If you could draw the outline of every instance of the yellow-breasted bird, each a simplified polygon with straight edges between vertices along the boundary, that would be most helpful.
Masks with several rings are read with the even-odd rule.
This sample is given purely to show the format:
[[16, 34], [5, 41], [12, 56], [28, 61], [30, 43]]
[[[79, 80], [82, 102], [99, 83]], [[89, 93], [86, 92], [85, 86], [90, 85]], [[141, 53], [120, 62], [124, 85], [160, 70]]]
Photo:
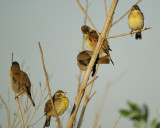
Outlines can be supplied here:
[[[128, 17], [128, 24], [129, 28], [133, 31], [134, 30], [139, 30], [143, 28], [144, 24], [144, 18], [143, 14], [137, 5], [133, 5], [130, 13]], [[137, 32], [135, 36], [136, 41], [138, 39], [142, 39], [142, 37], [141, 32]]]
[[[84, 35], [85, 40], [87, 48], [92, 51], [94, 51], [96, 46], [97, 45], [99, 36], [98, 35], [96, 31], [92, 29], [88, 26], [87, 25], [83, 25], [81, 28], [81, 30]], [[106, 53], [104, 54], [109, 55], [110, 59], [110, 61], [112, 62], [113, 66], [114, 64], [110, 56], [109, 51], [113, 51], [110, 49], [109, 43], [108, 45], [108, 41], [109, 40], [105, 39], [100, 50], [100, 53]]]
[[[93, 54], [93, 51], [90, 51], [87, 50], [80, 52], [77, 57], [77, 63], [78, 67], [82, 70], [86, 70]], [[104, 57], [99, 57], [99, 54], [98, 56], [93, 67], [92, 78], [95, 73], [96, 69], [96, 64], [109, 64], [110, 62], [110, 56], [108, 55], [102, 56]]]
[[[58, 90], [54, 95], [52, 98], [54, 106], [56, 110], [58, 116], [62, 115], [66, 110], [68, 107], [69, 101], [67, 97], [65, 96], [66, 94], [66, 92], [61, 91], [63, 90]], [[56, 115], [54, 110], [53, 109], [50, 98], [47, 102], [46, 102], [44, 111], [46, 116], [46, 120], [43, 128], [51, 126], [50, 125], [51, 116], [55, 117]]]
[[11, 68], [9, 72], [10, 76], [10, 83], [12, 88], [15, 93], [21, 95], [19, 94], [24, 94], [29, 98], [33, 105], [34, 107], [35, 105], [35, 104], [31, 96], [31, 83], [26, 73], [21, 70], [18, 62], [14, 61], [12, 64]]

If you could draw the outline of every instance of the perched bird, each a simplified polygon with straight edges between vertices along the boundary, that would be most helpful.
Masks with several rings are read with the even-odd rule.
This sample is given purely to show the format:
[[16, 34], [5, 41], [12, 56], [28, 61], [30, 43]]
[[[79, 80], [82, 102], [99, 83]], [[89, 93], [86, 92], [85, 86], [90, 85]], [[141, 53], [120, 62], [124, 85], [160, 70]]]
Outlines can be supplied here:
[[[18, 95], [23, 94], [24, 94], [29, 98], [33, 105], [34, 107], [35, 105], [35, 104], [31, 96], [31, 83], [26, 73], [21, 70], [19, 65], [18, 62], [14, 61], [12, 64], [11, 68], [9, 72], [10, 76], [10, 83], [12, 88], [14, 92], [20, 94]], [[16, 95], [15, 99], [17, 97]]]
[[[98, 35], [96, 31], [91, 29], [87, 25], [83, 25], [81, 28], [81, 30], [84, 35], [85, 40], [87, 48], [92, 51], [94, 51], [96, 46], [97, 45], [99, 36]], [[109, 48], [111, 47], [108, 45], [108, 41], [109, 40], [105, 39], [100, 50], [100, 53], [106, 53], [104, 54], [109, 55], [110, 59], [110, 61], [112, 62], [113, 66], [114, 64], [110, 56], [109, 51], [113, 51]]]
[[[82, 70], [86, 70], [93, 54], [93, 51], [90, 51], [87, 50], [80, 52], [77, 57], [77, 63], [78, 67]], [[109, 64], [110, 62], [110, 56], [108, 55], [102, 56], [104, 57], [99, 57], [99, 54], [98, 56], [93, 67], [92, 78], [94, 76], [96, 69], [96, 64]]]
[[[58, 90], [54, 95], [52, 98], [54, 105], [56, 111], [58, 116], [62, 115], [66, 110], [68, 107], [69, 101], [67, 97], [65, 96], [66, 94], [66, 92], [61, 91], [63, 90]], [[46, 116], [46, 120], [43, 128], [48, 127], [50, 126], [50, 122], [51, 116], [55, 117], [56, 115], [54, 110], [53, 109], [50, 98], [47, 102], [46, 102], [44, 111]]]
[[[144, 18], [143, 14], [137, 5], [134, 5], [134, 7], [133, 5], [130, 13], [128, 17], [128, 24], [129, 28], [133, 31], [134, 30], [139, 30], [143, 28], [144, 24]], [[142, 39], [142, 37], [141, 32], [137, 32], [135, 36], [136, 41], [138, 39]]]

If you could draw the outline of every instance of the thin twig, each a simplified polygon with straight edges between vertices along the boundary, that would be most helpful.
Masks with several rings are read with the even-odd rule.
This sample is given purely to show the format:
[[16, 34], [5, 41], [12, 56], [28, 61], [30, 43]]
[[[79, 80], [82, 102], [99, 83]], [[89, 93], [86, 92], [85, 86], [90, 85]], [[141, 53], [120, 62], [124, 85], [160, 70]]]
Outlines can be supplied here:
[[141, 32], [152, 28], [150, 26], [149, 28], [145, 28], [143, 29], [130, 32], [117, 35], [106, 37], [108, 38], [104, 38], [107, 39], [114, 38], [123, 36], [130, 35], [134, 33]]
[[[77, 128], [80, 128], [82, 124], [83, 119], [84, 115], [87, 105], [91, 97], [90, 97], [90, 95], [94, 82], [98, 78], [98, 76], [96, 76], [96, 75], [99, 65], [96, 67], [96, 71], [94, 76], [92, 79], [87, 85], [90, 85], [90, 87], [88, 93], [85, 95], [85, 100], [84, 101], [83, 107], [80, 115], [80, 117], [78, 122]], [[90, 84], [91, 84], [91, 85]]]
[[79, 6], [87, 18], [90, 23], [93, 27], [96, 32], [97, 32], [97, 33], [99, 37], [99, 33], [97, 29], [89, 17], [87, 13], [84, 9], [79, 1], [80, 0], [76, 0]]
[[[21, 123], [21, 127], [24, 128], [24, 123], [22, 114], [19, 102], [18, 98], [16, 97], [16, 101], [18, 109], [20, 116]], [[15, 95], [16, 96], [16, 92]]]
[[5, 107], [7, 114], [8, 120], [8, 127], [11, 128], [10, 122], [9, 121], [10, 121], [9, 117], [10, 119], [9, 115], [10, 116], [7, 105], [3, 98], [0, 96], [0, 98]]
[[[86, 13], [88, 13], [88, 6], [89, 8], [88, 0], [86, 0], [86, 6], [85, 10], [86, 8]], [[83, 52], [84, 50], [84, 42], [85, 44], [84, 34], [83, 36], [82, 49]], [[86, 25], [87, 21], [87, 17], [85, 15], [84, 21], [84, 25]]]
[[[18, 97], [16, 97], [16, 92], [15, 95], [16, 99], [15, 97], [15, 99], [17, 103], [18, 110], [20, 115], [21, 125], [22, 128], [24, 128], [24, 123], [22, 113], [21, 111], [19, 102]], [[12, 53], [11, 60], [11, 65], [13, 62], [13, 51]]]
[[105, 9], [106, 17], [107, 19], [107, 11], [106, 0], [104, 0]]
[[27, 126], [27, 127], [31, 127], [29, 126], [32, 120], [40, 106], [41, 106], [42, 102], [45, 102], [43, 101], [45, 100], [42, 101], [43, 97], [46, 87], [45, 87], [41, 95], [41, 97], [37, 106], [35, 109], [34, 113], [33, 113], [31, 118]]
[[104, 105], [108, 92], [110, 85], [110, 83], [108, 83], [104, 92], [104, 94], [101, 101], [99, 108], [96, 115], [94, 123], [93, 128], [96, 128], [98, 123], [99, 118], [102, 112]]
[[[113, 26], [114, 25], [125, 17], [131, 10], [131, 7], [127, 12], [116, 21], [111, 25]], [[141, 0], [137, 0], [139, 1], [134, 4], [135, 5], [137, 5], [140, 1], [141, 3]]]
[[50, 91], [49, 80], [48, 82], [48, 77], [45, 66], [44, 61], [42, 49], [40, 43], [41, 42], [38, 42], [40, 50], [42, 61], [42, 63], [45, 75], [46, 79], [46, 85], [48, 89], [48, 91], [50, 98], [53, 110], [55, 112], [56, 120], [58, 124], [58, 127], [61, 128], [61, 123], [59, 118], [57, 114], [57, 112], [53, 103], [52, 96]]
[[113, 127], [113, 128], [117, 128], [116, 127], [121, 117], [121, 115], [119, 115], [119, 116]]
[[88, 83], [87, 82], [87, 86], [94, 82], [98, 77], [99, 76], [94, 76], [96, 77], [92, 77], [94, 78]]
[[89, 101], [96, 93], [96, 91], [92, 92], [94, 93], [89, 97]]
[[[68, 121], [66, 128], [71, 128], [72, 125], [74, 120], [75, 120], [76, 115], [80, 104], [84, 94], [84, 91], [87, 86], [87, 82], [89, 78], [91, 72], [93, 68], [93, 66], [95, 62], [101, 47], [104, 40], [105, 36], [110, 24], [113, 14], [118, 2], [118, 0], [113, 0], [110, 10], [106, 19], [106, 22], [105, 22], [103, 30], [100, 36], [99, 37], [98, 42], [92, 57], [90, 62], [86, 71], [81, 85], [80, 90], [76, 98], [74, 106], [72, 110], [71, 115]], [[76, 0], [79, 5], [84, 13], [85, 13], [84, 9], [83, 8], [79, 2], [80, 1]]]

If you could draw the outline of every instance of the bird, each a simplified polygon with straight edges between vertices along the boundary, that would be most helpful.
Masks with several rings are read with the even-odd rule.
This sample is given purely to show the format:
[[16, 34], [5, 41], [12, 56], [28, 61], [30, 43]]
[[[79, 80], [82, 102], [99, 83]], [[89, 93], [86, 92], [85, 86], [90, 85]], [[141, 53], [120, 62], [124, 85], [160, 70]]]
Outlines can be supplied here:
[[[129, 15], [128, 16], [128, 24], [129, 28], [133, 31], [142, 29], [144, 25], [144, 16], [139, 7], [137, 6], [139, 5], [133, 5], [131, 9], [131, 11]], [[135, 35], [135, 39], [137, 40], [138, 39], [142, 39], [142, 37], [141, 32], [137, 32]]]
[[[69, 101], [67, 97], [66, 96], [66, 92], [61, 91], [63, 90], [60, 90], [56, 91], [56, 92], [52, 98], [55, 109], [57, 113], [57, 116], [59, 116], [63, 114], [66, 110], [68, 107]], [[53, 109], [50, 98], [47, 102], [46, 102], [44, 111], [46, 116], [46, 120], [43, 128], [51, 126], [50, 125], [51, 116], [56, 117], [55, 111]]]
[[[82, 33], [84, 34], [84, 38], [86, 43], [87, 48], [91, 51], [94, 51], [98, 42], [99, 37], [96, 31], [92, 29], [88, 26], [87, 25], [83, 25], [81, 28]], [[113, 51], [110, 49], [109, 43], [108, 45], [108, 40], [106, 39], [104, 39], [102, 46], [100, 50], [100, 53], [106, 53], [104, 54], [111, 56], [110, 55], [109, 51]], [[111, 58], [110, 56], [110, 61], [112, 62], [113, 66], [114, 64], [114, 63]]]
[[[79, 68], [79, 69], [84, 70], [86, 70], [88, 66], [90, 61], [93, 54], [93, 51], [83, 50], [85, 51], [80, 52], [77, 56], [77, 64]], [[98, 55], [92, 70], [93, 72], [92, 73], [92, 77], [93, 77], [96, 71], [96, 64], [109, 64], [110, 62], [110, 56], [108, 55], [102, 56], [104, 57], [99, 57], [99, 53]]]
[[35, 104], [31, 96], [31, 83], [29, 78], [26, 73], [21, 70], [18, 62], [14, 61], [12, 64], [11, 69], [9, 71], [10, 79], [10, 83], [13, 90], [16, 94], [20, 94], [14, 98], [17, 98], [19, 95], [24, 94], [30, 99], [30, 100], [34, 107], [35, 105]]

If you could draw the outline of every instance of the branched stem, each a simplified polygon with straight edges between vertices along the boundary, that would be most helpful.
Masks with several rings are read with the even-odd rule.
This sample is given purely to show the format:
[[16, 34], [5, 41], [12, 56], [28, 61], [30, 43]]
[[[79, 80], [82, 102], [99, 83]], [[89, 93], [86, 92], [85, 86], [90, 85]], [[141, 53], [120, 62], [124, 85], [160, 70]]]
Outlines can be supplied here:
[[56, 118], [57, 124], [58, 122], [58, 127], [61, 128], [61, 123], [56, 111], [55, 106], [54, 106], [51, 94], [50, 89], [48, 78], [48, 77], [45, 66], [44, 61], [42, 49], [40, 43], [41, 42], [38, 42], [40, 50], [42, 60], [42, 64], [44, 71], [46, 79], [46, 85], [48, 89], [48, 91], [50, 98], [53, 110], [55, 111]]
[[141, 32], [152, 28], [150, 26], [149, 28], [145, 28], [140, 30], [138, 30], [131, 32], [121, 34], [107, 37], [108, 38], [104, 38], [107, 39], [114, 38], [128, 35], [132, 35], [134, 33]]
[[[99, 35], [99, 39], [96, 47], [90, 62], [84, 76], [79, 92], [77, 95], [74, 106], [72, 110], [72, 112], [67, 124], [66, 128], [71, 128], [72, 125], [74, 120], [75, 120], [76, 115], [80, 104], [84, 94], [84, 91], [87, 86], [87, 82], [89, 78], [91, 72], [93, 68], [93, 66], [95, 62], [101, 47], [105, 37], [107, 31], [111, 21], [113, 14], [114, 11], [118, 2], [118, 0], [113, 0], [111, 7], [106, 20], [103, 30], [100, 36]], [[83, 8], [79, 2], [80, 1], [76, 0], [79, 5], [84, 13], [85, 13], [84, 9]], [[87, 16], [89, 15], [85, 16], [88, 18]]]

